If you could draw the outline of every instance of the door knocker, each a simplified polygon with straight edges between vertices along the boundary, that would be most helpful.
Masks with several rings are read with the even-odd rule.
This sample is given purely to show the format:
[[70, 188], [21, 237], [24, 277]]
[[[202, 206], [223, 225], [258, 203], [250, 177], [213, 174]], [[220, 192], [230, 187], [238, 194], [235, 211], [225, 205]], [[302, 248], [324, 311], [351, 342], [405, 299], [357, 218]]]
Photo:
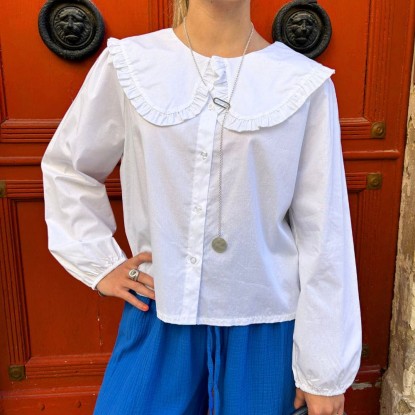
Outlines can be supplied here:
[[43, 6], [40, 11], [38, 19], [38, 23], [39, 33], [43, 41], [51, 51], [63, 58], [71, 60], [78, 60], [86, 58], [95, 52], [100, 46], [104, 38], [105, 30], [103, 19], [99, 11], [91, 1], [85, 0], [66, 1], [60, 0], [48, 0]]
[[330, 19], [327, 13], [321, 6], [317, 4], [317, 0], [295, 0], [282, 7], [275, 17], [272, 28], [272, 36], [274, 41], [281, 41], [293, 49], [301, 53], [310, 58], [314, 58], [320, 55], [327, 47], [330, 41], [332, 30]]

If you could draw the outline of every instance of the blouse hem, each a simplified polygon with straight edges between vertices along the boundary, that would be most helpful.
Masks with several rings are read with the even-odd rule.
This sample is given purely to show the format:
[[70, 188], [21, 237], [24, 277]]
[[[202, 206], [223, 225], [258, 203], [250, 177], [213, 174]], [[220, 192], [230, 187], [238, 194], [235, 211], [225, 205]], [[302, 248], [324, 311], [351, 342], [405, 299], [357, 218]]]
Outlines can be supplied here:
[[183, 325], [200, 325], [205, 324], [205, 325], [228, 326], [239, 326], [252, 324], [273, 323], [289, 321], [295, 319], [296, 312], [292, 313], [276, 315], [266, 316], [261, 315], [241, 318], [231, 318], [223, 319], [203, 317], [185, 316], [170, 315], [157, 311], [157, 317], [165, 323], [169, 323]]

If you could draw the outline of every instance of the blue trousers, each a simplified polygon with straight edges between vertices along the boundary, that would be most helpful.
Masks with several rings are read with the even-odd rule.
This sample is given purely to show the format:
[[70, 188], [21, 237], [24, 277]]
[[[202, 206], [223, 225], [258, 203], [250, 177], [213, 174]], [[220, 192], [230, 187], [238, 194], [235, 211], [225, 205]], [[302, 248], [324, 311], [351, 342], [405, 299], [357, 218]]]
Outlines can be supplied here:
[[116, 342], [106, 370], [93, 415], [208, 415], [288, 415], [294, 410], [295, 386], [291, 364], [294, 324], [295, 320], [280, 322], [226, 327], [203, 325], [179, 325], [162, 322], [156, 315], [156, 301], [137, 295], [139, 299], [149, 305], [149, 310], [145, 313], [125, 302]]

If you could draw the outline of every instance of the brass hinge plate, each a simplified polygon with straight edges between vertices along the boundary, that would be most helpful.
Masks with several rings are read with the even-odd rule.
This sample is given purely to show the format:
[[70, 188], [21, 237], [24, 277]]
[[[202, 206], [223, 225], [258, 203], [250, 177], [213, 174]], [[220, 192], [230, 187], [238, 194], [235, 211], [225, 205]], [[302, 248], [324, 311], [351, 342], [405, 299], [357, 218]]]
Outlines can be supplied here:
[[382, 174], [380, 173], [368, 173], [367, 176], [367, 184], [366, 188], [369, 190], [377, 190], [381, 188], [382, 186]]
[[384, 138], [386, 134], [386, 125], [384, 121], [379, 121], [381, 122], [373, 122], [371, 128], [371, 138]]
[[25, 379], [25, 366], [23, 365], [10, 365], [8, 369], [8, 371], [9, 379], [12, 381], [21, 381]]
[[6, 197], [6, 182], [4, 180], [0, 180], [0, 198], [2, 198]]

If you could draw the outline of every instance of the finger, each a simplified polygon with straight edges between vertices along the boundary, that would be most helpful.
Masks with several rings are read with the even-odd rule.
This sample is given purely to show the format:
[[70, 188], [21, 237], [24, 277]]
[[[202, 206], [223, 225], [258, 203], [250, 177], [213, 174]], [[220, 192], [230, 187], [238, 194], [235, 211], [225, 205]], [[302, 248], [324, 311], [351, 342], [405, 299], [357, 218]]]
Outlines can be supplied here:
[[[137, 279], [135, 282], [139, 282], [149, 286], [154, 289], [154, 278], [148, 274], [142, 271], [140, 271]], [[135, 281], [127, 274], [126, 273], [125, 277], [134, 282]]]
[[132, 280], [130, 284], [130, 282], [125, 285], [128, 287], [128, 288], [133, 290], [138, 293], [153, 299], [155, 300], [155, 292], [152, 290], [146, 287], [146, 286], [139, 282], [133, 282]]
[[139, 282], [128, 280], [129, 281], [125, 281], [124, 286], [127, 290], [132, 290], [139, 294], [145, 295], [145, 296], [153, 299], [155, 301], [156, 297], [154, 290], [145, 286], [145, 285], [140, 282]]
[[137, 267], [143, 263], [146, 262], [152, 262], [152, 253], [150, 252], [142, 252], [137, 255], [131, 258], [131, 263]]
[[154, 278], [147, 274], [141, 271], [140, 272], [140, 273], [137, 281], [154, 288]]
[[141, 310], [142, 311], [148, 311], [149, 308], [148, 305], [141, 301], [137, 299], [134, 295], [127, 291], [124, 291], [124, 289], [120, 295], [120, 297], [129, 303], [133, 306]]
[[299, 389], [297, 387], [296, 391], [296, 394], [294, 402], [294, 406], [296, 410], [297, 409], [306, 404], [303, 392]]

